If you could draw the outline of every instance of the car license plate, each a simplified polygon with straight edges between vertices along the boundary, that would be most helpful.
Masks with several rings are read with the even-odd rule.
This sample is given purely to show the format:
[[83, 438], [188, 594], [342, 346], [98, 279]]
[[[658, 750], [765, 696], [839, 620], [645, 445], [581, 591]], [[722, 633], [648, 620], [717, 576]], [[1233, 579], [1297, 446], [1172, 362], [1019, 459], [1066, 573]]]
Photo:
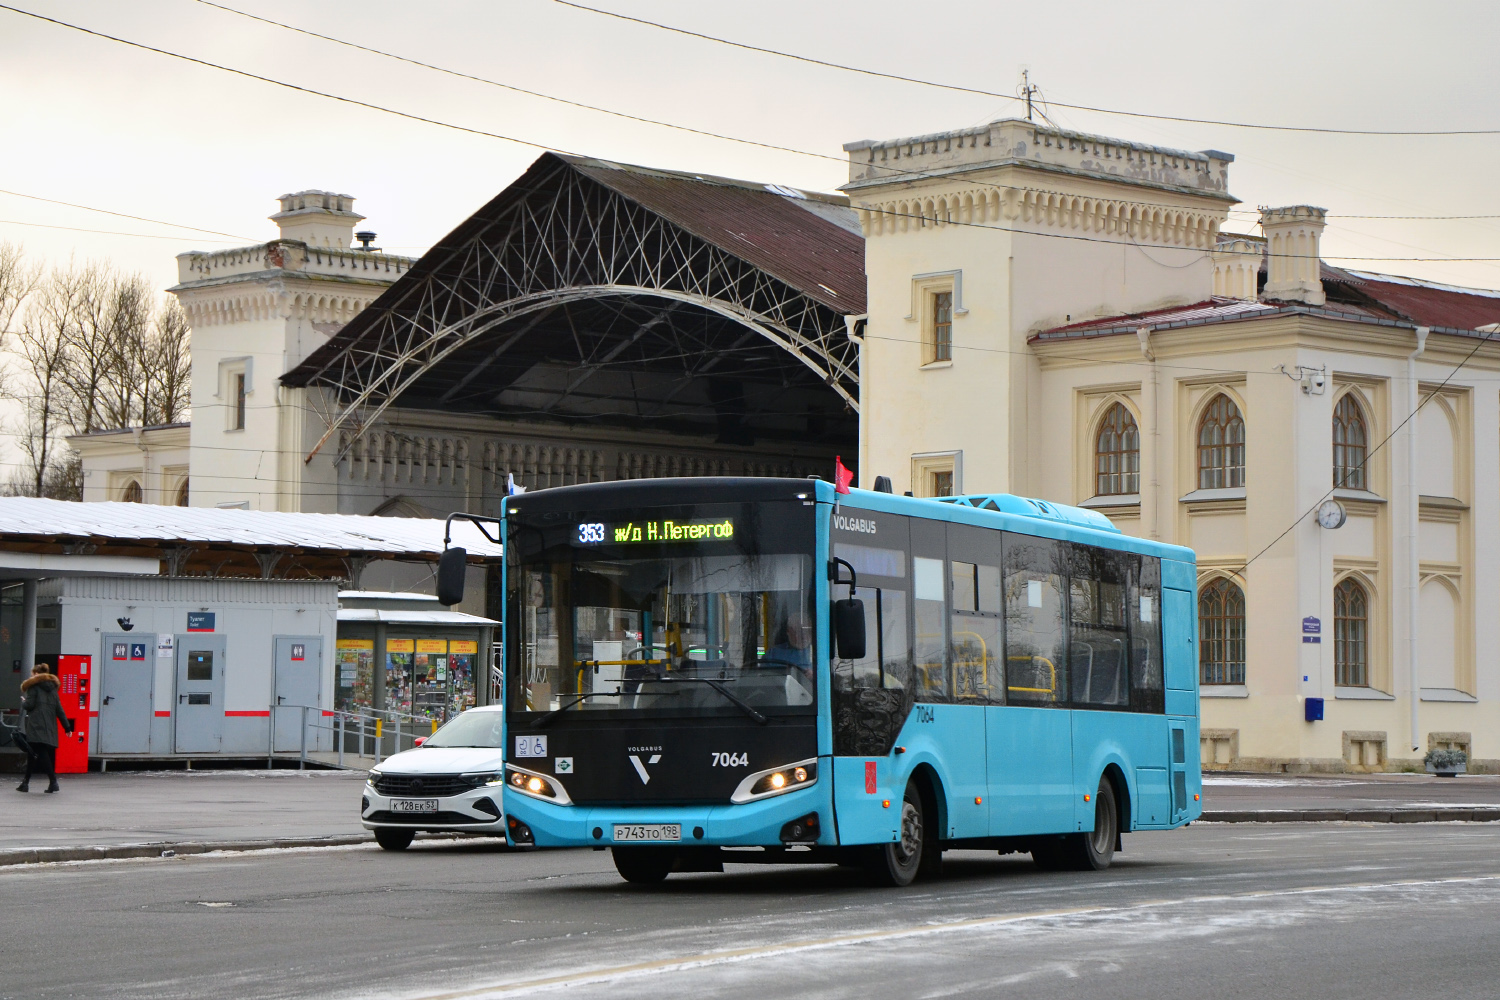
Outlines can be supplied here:
[[436, 813], [438, 809], [438, 799], [394, 799], [391, 803], [391, 811], [395, 813]]
[[616, 824], [613, 828], [613, 841], [618, 842], [679, 842], [681, 838], [681, 824]]

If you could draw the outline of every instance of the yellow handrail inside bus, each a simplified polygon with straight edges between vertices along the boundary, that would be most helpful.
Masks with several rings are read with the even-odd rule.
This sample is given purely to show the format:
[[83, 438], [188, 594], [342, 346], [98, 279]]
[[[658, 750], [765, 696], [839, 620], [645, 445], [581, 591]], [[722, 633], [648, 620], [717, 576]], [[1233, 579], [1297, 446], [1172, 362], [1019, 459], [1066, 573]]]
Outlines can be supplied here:
[[1008, 656], [1008, 662], [1014, 661], [1031, 662], [1039, 661], [1047, 665], [1050, 673], [1051, 687], [1047, 688], [1039, 688], [1008, 685], [1007, 690], [1037, 694], [1045, 694], [1053, 696], [1054, 700], [1056, 695], [1056, 667], [1048, 658], [1034, 655]]

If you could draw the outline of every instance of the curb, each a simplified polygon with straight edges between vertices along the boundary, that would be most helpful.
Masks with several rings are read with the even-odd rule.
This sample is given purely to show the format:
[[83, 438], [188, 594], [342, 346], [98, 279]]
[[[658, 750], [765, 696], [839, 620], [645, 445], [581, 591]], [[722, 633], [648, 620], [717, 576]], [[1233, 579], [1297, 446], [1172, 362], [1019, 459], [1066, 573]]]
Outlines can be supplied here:
[[[11, 850], [0, 850], [0, 867], [31, 864], [80, 861], [155, 858], [192, 855], [213, 852], [237, 852], [289, 848], [349, 846], [375, 843], [373, 835], [366, 833], [361, 835], [253, 840], [191, 842], [162, 842], [143, 844], [100, 846], [48, 847]], [[419, 840], [459, 839], [469, 834], [419, 834]]]
[[1288, 823], [1327, 822], [1404, 823], [1457, 822], [1500, 822], [1500, 807], [1436, 807], [1431, 808], [1357, 809], [1295, 809], [1206, 811], [1200, 816], [1199, 822], [1232, 823]]

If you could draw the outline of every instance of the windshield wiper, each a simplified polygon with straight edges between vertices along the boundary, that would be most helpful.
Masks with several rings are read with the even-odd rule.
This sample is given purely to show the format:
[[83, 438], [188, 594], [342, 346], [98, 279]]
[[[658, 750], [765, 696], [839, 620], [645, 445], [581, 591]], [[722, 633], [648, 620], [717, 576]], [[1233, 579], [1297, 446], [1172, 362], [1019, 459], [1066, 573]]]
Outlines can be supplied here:
[[605, 696], [649, 696], [654, 695], [663, 696], [676, 693], [674, 692], [627, 692], [618, 689], [611, 691], [598, 691], [578, 693], [574, 696], [574, 700], [568, 703], [550, 711], [531, 724], [539, 729], [548, 726], [561, 714], [581, 703], [587, 698]]
[[662, 677], [662, 683], [701, 683], [709, 685], [760, 725], [767, 725], [768, 718], [732, 692], [720, 680], [708, 678], [669, 677]]

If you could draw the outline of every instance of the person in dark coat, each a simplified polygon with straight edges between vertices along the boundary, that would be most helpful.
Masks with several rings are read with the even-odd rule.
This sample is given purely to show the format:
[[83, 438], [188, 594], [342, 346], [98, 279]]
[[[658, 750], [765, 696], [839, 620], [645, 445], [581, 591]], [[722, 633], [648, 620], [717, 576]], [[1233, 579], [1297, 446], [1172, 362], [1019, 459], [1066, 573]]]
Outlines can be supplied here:
[[59, 792], [55, 765], [59, 724], [70, 733], [73, 729], [73, 722], [65, 713], [58, 695], [59, 683], [57, 677], [48, 672], [46, 664], [37, 662], [31, 676], [22, 683], [24, 717], [23, 734], [30, 747], [25, 774], [17, 790], [27, 793], [33, 772], [46, 772], [50, 778], [46, 793]]

